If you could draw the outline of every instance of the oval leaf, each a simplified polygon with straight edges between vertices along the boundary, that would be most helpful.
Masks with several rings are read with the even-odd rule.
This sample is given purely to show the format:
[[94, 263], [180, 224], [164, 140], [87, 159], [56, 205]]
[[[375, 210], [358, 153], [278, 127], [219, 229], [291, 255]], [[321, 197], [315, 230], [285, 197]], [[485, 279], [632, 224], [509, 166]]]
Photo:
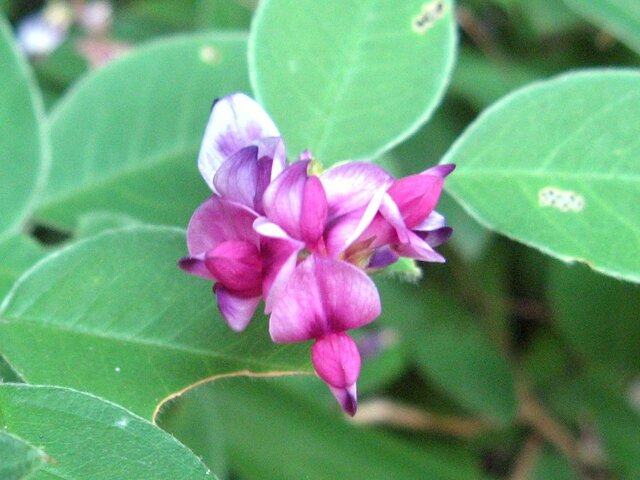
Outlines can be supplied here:
[[640, 283], [640, 256], [638, 250], [640, 235], [640, 217], [637, 206], [640, 193], [640, 72], [611, 70], [582, 72], [531, 85], [508, 96], [483, 113], [459, 139], [443, 159], [443, 163], [455, 163], [459, 166], [447, 183], [446, 188], [472, 215], [489, 228], [565, 261], [581, 261], [606, 274]]
[[263, 0], [260, 4], [253, 23], [249, 47], [249, 65], [252, 83], [257, 96], [274, 118], [293, 155], [308, 147], [318, 159], [329, 164], [340, 160], [371, 158], [398, 143], [417, 129], [431, 114], [441, 99], [452, 69], [455, 51], [455, 36], [452, 1], [448, 0], [362, 0], [357, 2], [300, 0], [295, 2], [276, 0]]
[[109, 480], [134, 479], [212, 479], [213, 476], [197, 457], [171, 436], [153, 425], [122, 408], [93, 396], [64, 388], [0, 384], [0, 416], [7, 431], [43, 448], [49, 457], [48, 461], [36, 474], [28, 477], [33, 480], [60, 478], [68, 480], [94, 479]]
[[75, 224], [78, 216], [93, 210], [110, 211], [126, 214], [152, 223], [186, 225], [192, 212], [209, 192], [196, 167], [196, 157], [212, 101], [217, 97], [236, 91], [249, 91], [246, 67], [246, 40], [242, 34], [201, 34], [164, 40], [142, 48], [87, 77], [61, 101], [51, 116], [51, 132], [53, 151], [53, 164], [45, 198], [37, 213], [42, 220], [68, 228]]
[[[317, 383], [319, 379], [309, 376], [291, 376], [269, 379], [226, 378], [218, 380], [188, 393], [177, 402], [163, 410], [159, 423], [164, 426], [167, 419], [179, 409], [204, 409], [198, 413], [204, 417], [213, 416], [224, 433], [228, 458], [240, 478], [281, 479], [315, 479], [338, 478], [361, 479], [411, 479], [426, 478], [442, 480], [475, 479], [480, 478], [475, 458], [467, 450], [437, 443], [432, 440], [419, 447], [382, 432], [357, 427], [346, 422], [344, 418], [315, 405], [311, 399], [295, 393], [294, 389]], [[199, 423], [190, 425], [193, 431]]]
[[42, 121], [44, 116], [41, 97], [37, 91], [29, 68], [14, 42], [11, 28], [0, 14], [0, 63], [2, 70], [0, 77], [0, 186], [0, 236], [19, 232], [32, 208], [34, 200], [44, 182], [49, 155], [48, 144], [43, 134]]
[[209, 281], [189, 276], [177, 268], [175, 261], [186, 252], [184, 232], [162, 227], [140, 227], [119, 231], [112, 231], [71, 246], [46, 258], [23, 276], [5, 302], [0, 312], [0, 350], [20, 375], [29, 383], [53, 384], [82, 389], [116, 402], [149, 419], [157, 403], [165, 397], [203, 378], [246, 369], [258, 372], [311, 369], [307, 344], [277, 345], [271, 343], [265, 317], [255, 318], [247, 331], [237, 334], [229, 329], [218, 313]]

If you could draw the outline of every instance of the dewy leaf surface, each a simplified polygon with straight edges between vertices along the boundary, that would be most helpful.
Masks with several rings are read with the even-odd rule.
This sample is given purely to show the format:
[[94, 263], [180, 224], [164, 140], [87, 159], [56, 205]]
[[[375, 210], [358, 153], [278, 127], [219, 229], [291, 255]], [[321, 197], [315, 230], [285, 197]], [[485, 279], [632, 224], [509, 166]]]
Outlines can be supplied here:
[[106, 480], [139, 479], [152, 480], [182, 480], [213, 479], [214, 477], [196, 456], [171, 436], [150, 423], [120, 407], [91, 395], [64, 388], [6, 384], [0, 386], [0, 411], [6, 431], [42, 447], [49, 458], [46, 464], [28, 479], [33, 480], [63, 479], [68, 480], [101, 479]]
[[48, 160], [48, 144], [43, 132], [42, 124], [44, 115], [41, 98], [37, 90], [27, 63], [20, 53], [14, 41], [11, 28], [0, 12], [0, 64], [2, 72], [0, 78], [0, 237], [19, 232], [32, 209], [35, 198], [42, 186], [46, 172]]
[[603, 273], [634, 282], [640, 282], [640, 216], [638, 209], [640, 188], [640, 72], [619, 70], [574, 73], [526, 87], [508, 96], [483, 113], [459, 139], [443, 159], [443, 163], [455, 163], [459, 166], [447, 181], [446, 188], [472, 215], [487, 227], [565, 261], [580, 261]]
[[46, 258], [23, 276], [0, 309], [0, 350], [20, 375], [29, 383], [52, 384], [81, 389], [113, 401], [149, 419], [160, 399], [206, 377], [243, 370], [260, 372], [310, 369], [308, 345], [274, 345], [270, 339], [265, 317], [257, 316], [247, 331], [237, 334], [231, 331], [222, 320], [216, 308], [210, 282], [187, 275], [176, 267], [176, 260], [186, 252], [184, 232], [164, 227], [139, 227], [120, 231], [112, 231], [76, 244]]
[[42, 466], [46, 458], [45, 454], [39, 449], [34, 447], [23, 440], [7, 433], [4, 431], [0, 433], [0, 477], [4, 480], [22, 480], [28, 478], [31, 474]]
[[68, 228], [73, 227], [80, 215], [96, 210], [126, 214], [155, 224], [186, 225], [192, 212], [209, 193], [196, 168], [197, 154], [212, 102], [215, 98], [237, 91], [249, 91], [246, 63], [246, 38], [240, 33], [213, 34], [209, 33], [178, 37], [160, 41], [141, 48], [87, 77], [68, 93], [52, 113], [50, 118], [53, 153], [51, 176], [44, 199], [37, 213], [41, 220]]
[[252, 83], [256, 95], [273, 117], [285, 139], [290, 153], [294, 155], [308, 147], [317, 158], [328, 164], [341, 160], [371, 158], [403, 140], [425, 122], [440, 101], [449, 78], [455, 56], [455, 36], [452, 1], [448, 0], [357, 0], [298, 0], [294, 2], [282, 0], [263, 0], [260, 4], [253, 23], [249, 47], [249, 65]]
[[564, 0], [567, 5], [602, 29], [611, 34], [619, 39], [640, 54], [640, 3], [636, 0]]

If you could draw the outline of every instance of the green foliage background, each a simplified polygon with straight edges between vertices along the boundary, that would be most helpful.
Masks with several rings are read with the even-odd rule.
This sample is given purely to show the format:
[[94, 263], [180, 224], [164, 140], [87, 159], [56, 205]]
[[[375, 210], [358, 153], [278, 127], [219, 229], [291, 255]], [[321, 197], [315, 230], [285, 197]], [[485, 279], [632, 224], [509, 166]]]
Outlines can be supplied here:
[[[445, 0], [441, 13], [423, 33], [411, 28], [436, 2], [409, 0], [323, 0], [122, 0], [114, 2], [113, 21], [101, 40], [127, 47], [126, 55], [96, 69], [77, 46], [89, 35], [75, 24], [65, 42], [48, 57], [25, 59], [14, 40], [14, 28], [45, 2], [3, 0], [0, 38], [0, 296], [0, 479], [165, 479], [169, 478], [274, 479], [536, 479], [640, 479], [640, 274], [640, 8], [635, 0]], [[253, 94], [266, 106], [283, 132], [291, 157], [307, 146], [327, 165], [347, 158], [377, 161], [398, 176], [418, 172], [441, 161], [457, 163], [439, 207], [456, 233], [443, 248], [446, 265], [402, 265], [391, 274], [375, 276], [384, 305], [381, 319], [356, 335], [359, 342], [378, 346], [365, 359], [359, 385], [360, 411], [353, 421], [346, 420], [309, 364], [308, 345], [272, 345], [262, 316], [242, 336], [230, 332], [220, 319], [207, 283], [182, 274], [174, 263], [185, 252], [184, 227], [208, 191], [197, 173], [196, 154], [213, 98], [237, 91]], [[567, 208], [543, 203], [548, 188], [579, 202]]]

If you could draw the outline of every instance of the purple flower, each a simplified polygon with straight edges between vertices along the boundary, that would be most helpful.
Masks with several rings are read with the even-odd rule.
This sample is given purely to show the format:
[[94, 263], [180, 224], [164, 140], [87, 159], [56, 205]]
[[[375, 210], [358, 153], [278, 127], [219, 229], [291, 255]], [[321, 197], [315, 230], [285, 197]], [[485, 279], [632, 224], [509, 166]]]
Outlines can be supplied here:
[[257, 103], [241, 93], [223, 98], [214, 104], [198, 159], [199, 170], [214, 193], [194, 213], [187, 230], [188, 256], [180, 260], [179, 266], [188, 272], [214, 281], [214, 290], [223, 319], [237, 332], [246, 328], [261, 299], [265, 299], [265, 312], [271, 314], [269, 328], [273, 342], [285, 343], [313, 340], [311, 356], [315, 370], [326, 383], [344, 410], [353, 416], [357, 407], [356, 384], [362, 361], [355, 343], [345, 332], [372, 322], [382, 312], [377, 289], [366, 273], [389, 265], [402, 256], [427, 261], [445, 261], [433, 248], [447, 239], [452, 230], [444, 225], [444, 218], [434, 211], [445, 177], [454, 166], [438, 166], [416, 175], [396, 180], [382, 168], [366, 162], [350, 162], [335, 166], [318, 175], [310, 174], [318, 168], [309, 151], [305, 151], [292, 164], [287, 164], [285, 147], [273, 122]]

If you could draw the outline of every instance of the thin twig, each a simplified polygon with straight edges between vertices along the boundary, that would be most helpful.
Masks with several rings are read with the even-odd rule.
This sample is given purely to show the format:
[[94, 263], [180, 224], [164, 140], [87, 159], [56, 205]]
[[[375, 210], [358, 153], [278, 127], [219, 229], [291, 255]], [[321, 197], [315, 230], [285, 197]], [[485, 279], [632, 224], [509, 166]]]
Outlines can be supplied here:
[[533, 435], [527, 439], [527, 440], [516, 460], [511, 474], [508, 480], [529, 480], [535, 466], [542, 445], [542, 441], [537, 435]]
[[438, 433], [458, 438], [469, 439], [492, 428], [485, 420], [436, 415], [414, 407], [385, 399], [378, 399], [361, 403], [356, 416], [351, 420], [355, 423], [363, 425], [382, 425], [403, 428], [409, 430], [433, 433]]

